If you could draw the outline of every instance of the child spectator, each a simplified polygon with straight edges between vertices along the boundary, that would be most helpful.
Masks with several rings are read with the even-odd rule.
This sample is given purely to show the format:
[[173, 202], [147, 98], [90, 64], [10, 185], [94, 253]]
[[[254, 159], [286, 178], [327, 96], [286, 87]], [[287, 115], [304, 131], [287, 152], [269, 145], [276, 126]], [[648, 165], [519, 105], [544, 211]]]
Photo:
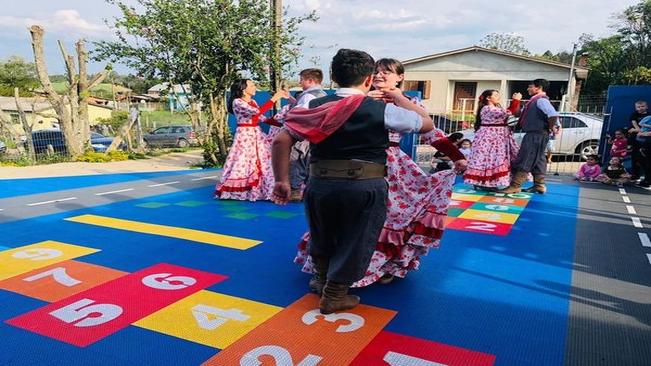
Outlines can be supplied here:
[[[430, 173], [431, 174], [439, 171], [452, 169], [454, 165], [451, 159], [441, 152], [437, 151], [434, 155], [430, 163], [431, 168]], [[455, 132], [448, 136], [448, 140], [458, 147], [463, 138], [463, 134], [459, 132]]]
[[596, 180], [601, 173], [601, 169], [598, 163], [598, 155], [591, 155], [587, 157], [586, 162], [580, 167], [579, 171], [575, 174], [575, 179], [579, 181], [586, 181], [591, 182]]
[[631, 176], [627, 172], [623, 166], [620, 158], [612, 156], [610, 160], [609, 165], [596, 180], [606, 184], [612, 185], [623, 186], [623, 184], [629, 182]]
[[472, 144], [471, 140], [467, 139], [462, 139], [459, 144], [459, 148], [460, 152], [464, 155], [466, 160], [470, 159], [472, 155]]
[[619, 129], [615, 131], [615, 135], [614, 139], [608, 134], [608, 144], [612, 144], [611, 151], [611, 156], [620, 158], [621, 160], [627, 156], [627, 146], [628, 144], [625, 131], [623, 129]]

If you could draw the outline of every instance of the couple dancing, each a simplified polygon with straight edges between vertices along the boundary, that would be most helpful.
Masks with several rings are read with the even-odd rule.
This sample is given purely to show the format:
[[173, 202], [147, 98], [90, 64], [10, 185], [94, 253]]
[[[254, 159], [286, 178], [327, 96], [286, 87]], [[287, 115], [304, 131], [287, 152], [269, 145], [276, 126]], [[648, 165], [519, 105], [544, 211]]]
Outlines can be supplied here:
[[382, 59], [376, 63], [370, 55], [361, 51], [342, 49], [332, 58], [331, 77], [339, 86], [335, 95], [314, 99], [309, 104], [310, 109], [296, 108], [287, 113], [284, 126], [272, 144], [272, 162], [275, 179], [272, 199], [279, 204], [287, 203], [291, 194], [289, 179], [289, 158], [292, 145], [298, 140], [311, 142], [310, 177], [304, 199], [310, 232], [304, 235], [296, 260], [306, 272], [314, 272], [309, 288], [321, 295], [320, 310], [325, 314], [352, 308], [359, 303], [359, 297], [347, 294], [349, 288], [365, 286], [377, 281], [388, 283], [396, 276], [404, 277], [409, 270], [417, 269], [421, 258], [433, 247], [437, 247], [443, 230], [455, 174], [451, 170], [427, 176], [398, 146], [402, 133], [421, 132], [429, 143], [452, 158], [458, 171], [463, 171], [467, 163], [459, 151], [433, 123], [426, 111], [417, 101], [408, 99], [400, 89], [404, 76], [404, 68], [398, 60]]

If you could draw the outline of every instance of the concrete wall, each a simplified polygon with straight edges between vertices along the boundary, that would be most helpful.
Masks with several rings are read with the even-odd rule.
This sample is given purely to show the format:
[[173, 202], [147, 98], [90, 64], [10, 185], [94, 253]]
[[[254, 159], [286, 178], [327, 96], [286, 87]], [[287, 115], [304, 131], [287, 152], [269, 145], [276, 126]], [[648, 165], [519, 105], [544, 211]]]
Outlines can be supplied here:
[[477, 96], [484, 90], [490, 88], [499, 90], [504, 97], [507, 93], [507, 81], [514, 80], [532, 80], [538, 78], [543, 78], [553, 81], [567, 81], [569, 76], [569, 69], [563, 67], [501, 55], [483, 51], [469, 51], [406, 65], [405, 80], [429, 80], [431, 84], [431, 91], [429, 99], [423, 101], [430, 112], [435, 113], [450, 112], [453, 106], [454, 88], [454, 81], [478, 82], [477, 89]]

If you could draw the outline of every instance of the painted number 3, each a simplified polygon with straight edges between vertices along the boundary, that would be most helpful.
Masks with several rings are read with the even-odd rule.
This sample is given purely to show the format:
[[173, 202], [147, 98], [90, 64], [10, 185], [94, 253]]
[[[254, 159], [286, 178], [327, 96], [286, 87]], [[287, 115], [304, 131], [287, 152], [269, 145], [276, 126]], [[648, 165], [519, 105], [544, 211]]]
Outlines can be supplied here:
[[[240, 366], [259, 366], [263, 364], [259, 359], [260, 356], [267, 355], [273, 357], [276, 366], [294, 366], [294, 363], [291, 355], [288, 350], [282, 347], [273, 345], [264, 346], [258, 347], [250, 351], [243, 356], [240, 361]], [[322, 359], [322, 358], [315, 355], [309, 354], [295, 366], [317, 366]]]

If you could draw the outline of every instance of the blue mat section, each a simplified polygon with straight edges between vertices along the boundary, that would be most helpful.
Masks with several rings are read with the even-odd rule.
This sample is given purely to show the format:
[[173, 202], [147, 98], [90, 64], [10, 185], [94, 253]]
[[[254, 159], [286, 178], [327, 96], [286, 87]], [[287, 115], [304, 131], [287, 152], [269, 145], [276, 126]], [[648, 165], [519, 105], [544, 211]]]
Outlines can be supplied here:
[[0, 199], [4, 198], [72, 189], [81, 188], [92, 186], [109, 184], [126, 182], [136, 180], [178, 175], [191, 174], [206, 170], [189, 170], [158, 172], [113, 174], [89, 175], [46, 178], [24, 179], [0, 179]]
[[[354, 291], [362, 297], [362, 303], [399, 311], [385, 330], [495, 355], [497, 365], [562, 365], [566, 336], [578, 190], [576, 186], [550, 184], [550, 194], [533, 197], [508, 237], [447, 230], [441, 248], [422, 260], [421, 269], [386, 286], [376, 285]], [[292, 260], [296, 252], [296, 244], [306, 226], [302, 205], [296, 204], [280, 207], [267, 202], [211, 201], [212, 186], [198, 189], [9, 223], [0, 226], [4, 246], [17, 247], [44, 240], [53, 240], [100, 249], [98, 253], [82, 257], [77, 260], [130, 272], [163, 262], [229, 276], [227, 280], [212, 286], [209, 290], [283, 307], [289, 305], [307, 292], [308, 275], [301, 273]], [[0, 289], [0, 335], [0, 364], [33, 365], [112, 364], [197, 365], [218, 353], [216, 349], [131, 326], [85, 348], [79, 348], [4, 324], [5, 320], [43, 306], [44, 302]], [[174, 239], [68, 222], [62, 219], [86, 213], [196, 229], [248, 238], [264, 240], [263, 244], [244, 251]]]

